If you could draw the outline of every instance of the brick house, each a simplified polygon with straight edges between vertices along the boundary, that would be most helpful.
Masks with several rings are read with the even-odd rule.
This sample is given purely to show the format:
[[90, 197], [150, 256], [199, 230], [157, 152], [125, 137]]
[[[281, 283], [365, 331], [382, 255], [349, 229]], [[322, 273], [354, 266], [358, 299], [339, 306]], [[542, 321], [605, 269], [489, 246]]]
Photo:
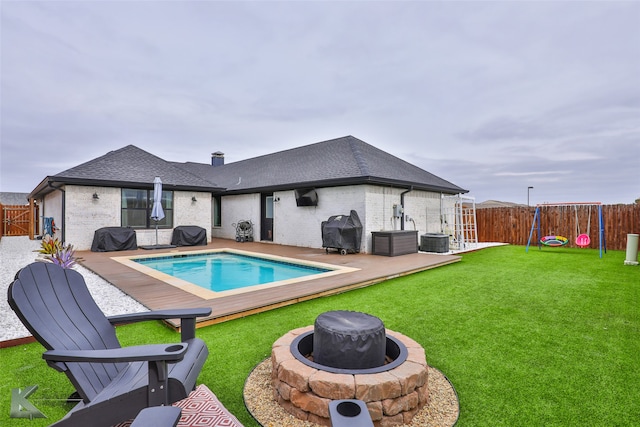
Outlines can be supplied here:
[[[159, 176], [163, 183], [163, 202], [166, 218], [159, 223], [159, 243], [170, 243], [173, 228], [180, 225], [197, 225], [207, 229], [208, 238], [235, 239], [236, 232], [234, 224], [241, 220], [250, 220], [254, 225], [254, 239], [278, 244], [317, 248], [323, 247], [320, 224], [332, 215], [347, 214], [353, 209], [357, 212], [363, 225], [361, 252], [371, 252], [371, 231], [408, 229], [423, 232], [439, 232], [442, 196], [460, 194], [468, 191], [351, 136], [347, 136], [227, 164], [221, 152], [212, 153], [211, 163], [175, 162], [165, 160], [132, 145], [124, 147], [52, 176], [47, 176], [28, 196], [41, 205], [42, 217], [53, 217], [58, 228], [56, 235], [80, 250], [89, 250], [95, 229], [110, 226], [131, 226], [136, 230], [138, 245], [155, 243], [155, 225], [149, 217], [154, 177]], [[398, 207], [404, 207], [404, 214], [400, 216]]]

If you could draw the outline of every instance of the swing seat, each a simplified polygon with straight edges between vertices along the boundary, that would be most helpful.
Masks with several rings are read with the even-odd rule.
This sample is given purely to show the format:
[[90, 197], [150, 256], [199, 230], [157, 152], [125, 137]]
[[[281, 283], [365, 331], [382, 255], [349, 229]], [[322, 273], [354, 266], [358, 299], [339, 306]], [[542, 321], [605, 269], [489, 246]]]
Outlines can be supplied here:
[[586, 233], [585, 235], [584, 233], [577, 236], [575, 241], [576, 245], [583, 248], [589, 246], [590, 242], [590, 238]]
[[540, 239], [540, 243], [546, 246], [557, 247], [559, 246], [563, 246], [567, 244], [569, 240], [566, 237], [562, 236], [555, 235], [551, 235], [549, 236], [545, 236]]

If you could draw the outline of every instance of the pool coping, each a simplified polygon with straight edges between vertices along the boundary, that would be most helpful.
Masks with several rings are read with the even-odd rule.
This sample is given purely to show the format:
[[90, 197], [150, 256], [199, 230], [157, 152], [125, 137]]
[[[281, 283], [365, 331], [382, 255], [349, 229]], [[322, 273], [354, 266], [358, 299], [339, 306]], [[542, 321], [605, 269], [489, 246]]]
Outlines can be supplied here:
[[295, 278], [248, 286], [236, 289], [221, 291], [213, 291], [179, 278], [175, 277], [134, 261], [136, 259], [171, 257], [176, 256], [176, 251], [139, 255], [110, 257], [115, 261], [120, 263], [132, 269], [199, 297], [207, 300], [229, 296], [250, 293], [263, 289], [288, 285], [300, 282], [324, 278], [360, 270], [357, 268], [299, 259], [232, 248], [217, 248], [189, 251], [188, 256], [193, 256], [218, 253], [228, 253], [269, 260], [318, 268], [329, 271]]

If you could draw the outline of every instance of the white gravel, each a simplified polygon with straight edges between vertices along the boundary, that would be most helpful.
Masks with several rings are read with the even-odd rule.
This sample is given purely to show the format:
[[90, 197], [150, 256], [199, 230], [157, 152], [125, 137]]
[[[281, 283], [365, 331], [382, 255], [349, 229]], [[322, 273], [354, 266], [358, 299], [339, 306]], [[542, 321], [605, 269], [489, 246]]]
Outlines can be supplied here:
[[[20, 269], [36, 260], [41, 241], [37, 240], [31, 240], [27, 237], [17, 236], [4, 236], [0, 241], [0, 290], [2, 294], [0, 301], [0, 341], [27, 337], [31, 335], [17, 317], [9, 306], [7, 300], [7, 291], [16, 274]], [[107, 316], [112, 315], [148, 311], [148, 309], [97, 275], [78, 264], [74, 269], [83, 275], [90, 292], [99, 306]]]

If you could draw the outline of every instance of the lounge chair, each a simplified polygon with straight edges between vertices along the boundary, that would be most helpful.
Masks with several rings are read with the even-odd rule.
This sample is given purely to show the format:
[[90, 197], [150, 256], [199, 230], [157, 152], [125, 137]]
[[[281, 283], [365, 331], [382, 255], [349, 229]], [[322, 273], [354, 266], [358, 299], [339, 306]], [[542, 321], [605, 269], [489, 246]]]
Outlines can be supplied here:
[[[54, 264], [35, 262], [20, 270], [8, 289], [8, 302], [25, 326], [47, 350], [42, 356], [51, 367], [66, 374], [82, 400], [61, 420], [53, 425], [59, 427], [84, 426], [107, 427], [122, 421], [135, 418], [144, 408], [171, 404], [185, 398], [194, 389], [198, 375], [208, 356], [206, 344], [195, 336], [195, 318], [211, 314], [210, 308], [154, 311], [136, 314], [106, 317], [92, 298], [81, 274]], [[169, 318], [181, 318], [181, 343], [121, 347], [116, 336], [114, 324]]]

